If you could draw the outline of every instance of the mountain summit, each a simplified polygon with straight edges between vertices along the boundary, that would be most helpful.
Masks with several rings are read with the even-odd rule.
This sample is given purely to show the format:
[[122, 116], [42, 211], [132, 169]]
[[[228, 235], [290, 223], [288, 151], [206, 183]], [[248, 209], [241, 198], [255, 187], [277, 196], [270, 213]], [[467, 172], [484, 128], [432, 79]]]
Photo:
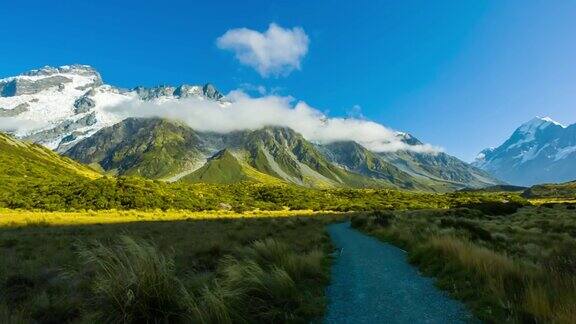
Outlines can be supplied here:
[[483, 169], [497, 177], [513, 184], [522, 185], [530, 185], [548, 182], [564, 182], [576, 179], [576, 138], [576, 124], [565, 126], [547, 117], [536, 117], [518, 127], [513, 133], [510, 138], [497, 148], [486, 149], [480, 152], [473, 165]]
[[17, 76], [0, 79], [0, 117], [13, 117], [17, 119], [14, 129], [9, 131], [18, 137], [45, 145], [62, 153], [82, 139], [89, 137], [101, 129], [115, 124], [121, 121], [117, 115], [107, 111], [107, 108], [134, 100], [150, 101], [157, 100], [176, 100], [184, 98], [197, 98], [217, 101], [223, 105], [227, 103], [225, 97], [212, 84], [149, 87], [138, 87], [128, 90], [104, 84], [100, 75], [94, 68], [88, 65], [69, 65], [58, 67], [45, 67], [23, 73]]

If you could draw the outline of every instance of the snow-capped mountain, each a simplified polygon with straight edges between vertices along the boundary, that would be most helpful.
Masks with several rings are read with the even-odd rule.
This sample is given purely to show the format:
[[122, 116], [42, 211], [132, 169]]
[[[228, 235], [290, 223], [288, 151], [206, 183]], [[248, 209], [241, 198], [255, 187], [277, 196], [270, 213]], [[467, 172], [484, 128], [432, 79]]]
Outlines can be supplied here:
[[508, 140], [498, 147], [486, 149], [479, 153], [473, 165], [485, 170], [497, 177], [512, 184], [523, 185], [530, 185], [548, 182], [563, 182], [576, 179], [576, 124], [565, 126], [547, 117], [536, 117], [517, 128]]
[[[182, 85], [177, 87], [163, 86], [151, 88], [139, 87], [129, 90], [120, 89], [103, 83], [101, 76], [94, 68], [86, 65], [71, 65], [58, 67], [47, 67], [30, 71], [14, 77], [0, 79], [0, 128], [10, 131], [15, 136], [36, 142], [61, 152], [80, 140], [90, 136], [102, 128], [110, 126], [120, 121], [118, 115], [110, 112], [105, 108], [118, 105], [131, 100], [173, 100], [192, 97], [213, 100], [226, 104], [225, 97], [209, 83], [203, 86], [191, 85]], [[1, 121], [6, 117], [10, 117], [9, 121]]]
[[[501, 183], [484, 172], [444, 153], [405, 149], [392, 152], [375, 153], [353, 141], [328, 145], [314, 144], [292, 129], [280, 127], [267, 127], [224, 133], [202, 132], [173, 120], [156, 119], [153, 112], [140, 119], [131, 119], [131, 113], [122, 114], [131, 109], [154, 109], [167, 102], [189, 98], [212, 101], [221, 107], [228, 107], [233, 104], [210, 84], [201, 86], [195, 85], [140, 87], [127, 90], [104, 84], [100, 75], [94, 68], [86, 65], [72, 65], [55, 68], [47, 67], [0, 80], [0, 131], [7, 131], [19, 138], [41, 144], [84, 163], [99, 164], [103, 170], [114, 173], [130, 175], [136, 174], [156, 179], [169, 179], [193, 172], [199, 167], [203, 167], [198, 179], [227, 180], [231, 170], [241, 170], [247, 178], [269, 181], [271, 177], [301, 185], [314, 186], [342, 186], [361, 187], [384, 186], [420, 190], [446, 191], [468, 187], [482, 187]], [[427, 146], [409, 134], [395, 131], [394, 135], [404, 144], [420, 148]], [[218, 159], [208, 159], [222, 149], [230, 154], [218, 154]], [[141, 104], [147, 100], [161, 105]], [[231, 154], [239, 161], [231, 159]], [[200, 162], [209, 164], [204, 167]], [[228, 169], [221, 169], [225, 164]]]

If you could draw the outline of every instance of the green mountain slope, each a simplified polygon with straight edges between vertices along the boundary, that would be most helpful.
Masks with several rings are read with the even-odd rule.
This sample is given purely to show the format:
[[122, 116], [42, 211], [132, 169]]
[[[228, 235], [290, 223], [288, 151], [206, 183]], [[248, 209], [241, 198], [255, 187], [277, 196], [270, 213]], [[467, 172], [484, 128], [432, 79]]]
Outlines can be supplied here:
[[390, 185], [378, 179], [373, 179], [344, 169], [333, 164], [311, 143], [306, 140], [299, 134], [288, 128], [278, 127], [268, 127], [257, 130], [230, 135], [234, 138], [239, 139], [235, 144], [236, 148], [245, 152], [245, 160], [258, 171], [269, 174], [289, 182], [308, 187], [380, 187]]
[[[430, 191], [449, 191], [466, 187], [477, 188], [501, 184], [484, 172], [444, 153], [428, 154], [406, 151], [374, 153], [353, 142], [343, 142], [326, 145], [315, 145], [306, 140], [303, 136], [288, 128], [280, 127], [266, 127], [262, 129], [221, 134], [197, 132], [185, 125], [171, 121], [155, 118], [151, 119], [128, 119], [118, 124], [101, 130], [92, 136], [79, 142], [64, 154], [84, 163], [95, 165], [112, 174], [125, 175], [136, 175], [151, 179], [180, 180], [190, 182], [227, 183], [238, 181], [270, 182], [274, 177], [282, 182], [317, 188], [342, 187], [364, 188], [383, 187]], [[215, 153], [226, 150], [222, 155]], [[207, 158], [215, 154], [212, 159]]]
[[486, 172], [475, 167], [445, 153], [427, 154], [408, 151], [398, 151], [396, 152], [390, 152], [380, 153], [379, 155], [402, 170], [414, 176], [427, 178], [433, 180], [437, 180], [452, 184], [455, 188], [462, 187], [478, 188], [495, 185], [504, 183], [491, 176]]
[[227, 184], [246, 181], [255, 182], [259, 182], [269, 184], [282, 184], [282, 181], [270, 175], [257, 171], [248, 164], [241, 161], [228, 149], [224, 149], [209, 159], [206, 164], [199, 169], [182, 178], [182, 182], [203, 183], [208, 183]]
[[5, 184], [13, 182], [18, 182], [32, 180], [44, 181], [49, 180], [74, 180], [80, 177], [93, 179], [100, 177], [100, 174], [90, 168], [65, 157], [63, 157], [40, 145], [25, 142], [15, 139], [8, 135], [0, 133], [0, 183]]
[[[113, 126], [101, 130], [92, 136], [79, 142], [66, 152], [66, 155], [86, 164], [96, 165], [108, 173], [120, 175], [136, 175], [153, 179], [181, 180], [190, 182], [226, 183], [241, 181], [292, 183], [308, 187], [379, 187], [392, 185], [378, 179], [374, 179], [345, 170], [329, 162], [316, 148], [299, 134], [287, 128], [269, 127], [252, 131], [242, 131], [225, 134], [203, 133], [196, 132], [187, 126], [171, 121], [154, 118], [152, 119], [128, 119]], [[215, 153], [225, 150], [221, 155]], [[206, 158], [216, 154], [212, 159]]]
[[[401, 188], [438, 191], [450, 191], [465, 188], [480, 188], [502, 183], [482, 171], [445, 153], [423, 153], [408, 151], [385, 152], [379, 153], [371, 152], [355, 142], [337, 142], [319, 147], [330, 160], [352, 171], [372, 178], [381, 179]], [[421, 144], [418, 140], [410, 136], [410, 144]]]
[[351, 171], [374, 179], [378, 179], [387, 183], [390, 185], [405, 189], [434, 190], [445, 190], [442, 185], [423, 179], [417, 178], [401, 170], [384, 159], [377, 154], [352, 141], [347, 141], [343, 142], [337, 142], [318, 147], [331, 161]]
[[130, 118], [110, 127], [102, 129], [92, 136], [78, 143], [64, 154], [86, 164], [97, 165], [107, 172], [120, 175], [134, 175], [154, 179], [166, 178], [193, 167], [202, 161], [207, 153], [203, 146], [204, 144], [198, 134], [188, 127], [179, 123], [161, 119], [140, 119]]

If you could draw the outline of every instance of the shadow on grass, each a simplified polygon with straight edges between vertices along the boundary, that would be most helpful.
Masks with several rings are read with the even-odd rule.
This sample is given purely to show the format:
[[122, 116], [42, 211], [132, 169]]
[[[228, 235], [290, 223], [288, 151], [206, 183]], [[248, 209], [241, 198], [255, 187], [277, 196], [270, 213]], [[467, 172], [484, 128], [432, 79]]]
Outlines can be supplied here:
[[0, 317], [10, 321], [67, 322], [83, 320], [134, 322], [168, 321], [173, 322], [227, 322], [234, 321], [263, 322], [306, 322], [323, 315], [324, 307], [324, 287], [327, 283], [330, 243], [324, 229], [327, 223], [341, 220], [346, 216], [333, 214], [298, 217], [238, 218], [205, 220], [157, 221], [105, 224], [53, 226], [48, 222], [33, 223], [28, 226], [0, 228]]

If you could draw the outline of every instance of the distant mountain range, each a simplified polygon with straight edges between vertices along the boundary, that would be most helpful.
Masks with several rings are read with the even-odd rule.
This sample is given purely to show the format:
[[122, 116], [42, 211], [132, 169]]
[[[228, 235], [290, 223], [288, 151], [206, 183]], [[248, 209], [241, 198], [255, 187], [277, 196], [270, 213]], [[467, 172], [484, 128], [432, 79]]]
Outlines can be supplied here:
[[484, 150], [479, 154], [473, 165], [486, 171], [498, 178], [512, 184], [528, 186], [541, 183], [557, 183], [571, 181], [576, 179], [576, 124], [565, 126], [547, 117], [543, 118], [537, 117], [525, 123], [515, 130], [511, 137], [498, 147]]
[[[237, 131], [223, 134], [197, 131], [181, 122], [155, 118], [120, 118], [105, 108], [131, 101], [175, 101], [189, 97], [213, 101], [224, 107], [232, 103], [211, 84], [200, 86], [193, 85], [142, 87], [126, 90], [103, 84], [99, 72], [87, 65], [72, 65], [57, 68], [47, 67], [0, 80], [0, 121], [18, 120], [19, 125], [10, 132], [16, 137], [41, 144], [106, 173], [138, 176], [169, 181], [228, 183], [243, 181], [270, 183], [289, 183], [310, 187], [384, 187], [432, 191], [449, 191], [467, 187], [479, 188], [502, 183], [484, 171], [444, 153], [421, 153], [414, 150], [403, 150], [392, 152], [372, 152], [360, 144], [350, 141], [321, 144], [311, 142], [290, 128], [271, 126], [253, 130]], [[398, 132], [397, 136], [408, 145], [423, 144], [409, 134]]]

